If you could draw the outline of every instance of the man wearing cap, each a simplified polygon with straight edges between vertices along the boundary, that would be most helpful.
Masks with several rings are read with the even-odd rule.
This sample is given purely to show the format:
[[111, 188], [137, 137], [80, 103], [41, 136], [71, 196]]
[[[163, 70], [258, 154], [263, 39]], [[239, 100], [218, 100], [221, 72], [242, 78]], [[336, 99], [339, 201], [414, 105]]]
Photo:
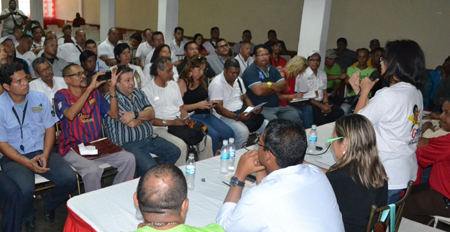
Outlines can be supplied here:
[[120, 44], [119, 37], [119, 31], [114, 27], [113, 27], [109, 29], [107, 39], [99, 44], [98, 47], [98, 52], [97, 54], [100, 59], [104, 61], [107, 65], [112, 66], [117, 65], [114, 53], [114, 48], [119, 42]]
[[327, 76], [327, 92], [330, 94], [329, 99], [333, 102], [338, 105], [342, 104], [343, 100], [343, 96], [345, 88], [345, 84], [340, 80], [344, 80], [348, 77], [346, 73], [342, 73], [340, 66], [335, 63], [335, 59], [337, 58], [335, 49], [328, 49], [326, 52], [325, 63], [324, 70]]
[[302, 93], [306, 95], [314, 94], [316, 96], [311, 98], [309, 103], [313, 109], [313, 118], [314, 124], [319, 125], [335, 121], [344, 115], [344, 111], [333, 103], [329, 101], [327, 91], [327, 77], [325, 72], [319, 69], [321, 61], [321, 57], [319, 51], [314, 50], [309, 53], [308, 58], [308, 67], [296, 80], [295, 91]]
[[30, 67], [33, 61], [36, 57], [36, 55], [30, 50], [32, 46], [33, 41], [31, 36], [27, 34], [23, 34], [20, 39], [19, 41], [19, 45], [17, 46], [16, 53], [16, 57], [19, 58], [23, 59], [27, 61]]
[[75, 42], [74, 44], [70, 43], [67, 43], [59, 46], [57, 55], [65, 60], [70, 63], [73, 63], [79, 60], [79, 57], [81, 53], [85, 50], [86, 34], [84, 30], [80, 29], [76, 31], [75, 36]]
[[0, 43], [4, 45], [6, 51], [7, 57], [7, 62], [8, 64], [15, 63], [19, 63], [23, 65], [23, 68], [26, 74], [26, 77], [29, 81], [33, 78], [30, 74], [30, 68], [28, 63], [24, 60], [15, 56], [16, 52], [14, 44], [15, 44], [15, 37], [11, 35], [6, 36], [0, 39]]
[[21, 26], [23, 21], [27, 20], [28, 18], [22, 11], [16, 8], [16, 1], [14, 0], [10, 0], [9, 3], [9, 8], [5, 8], [1, 13], [0, 16], [0, 20], [4, 20], [3, 21], [2, 37], [9, 35], [13, 33], [13, 28], [16, 26]]
[[63, 33], [64, 33], [62, 37], [58, 39], [58, 45], [61, 45], [65, 43], [75, 43], [75, 38], [71, 36], [72, 30], [72, 26], [69, 24], [64, 24], [62, 28]]

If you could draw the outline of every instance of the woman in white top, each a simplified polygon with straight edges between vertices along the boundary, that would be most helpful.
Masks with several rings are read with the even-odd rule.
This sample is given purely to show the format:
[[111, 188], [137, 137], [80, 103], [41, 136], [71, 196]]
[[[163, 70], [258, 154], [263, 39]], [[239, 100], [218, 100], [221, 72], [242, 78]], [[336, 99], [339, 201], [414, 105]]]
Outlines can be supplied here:
[[134, 74], [135, 88], [137, 88], [141, 89], [142, 86], [141, 83], [142, 78], [144, 78], [144, 73], [141, 68], [141, 67], [131, 64], [131, 54], [129, 45], [126, 43], [120, 43], [122, 44], [117, 44], [114, 48], [114, 55], [117, 62], [117, 65], [114, 66], [109, 69], [111, 70], [119, 65], [125, 65], [134, 70], [133, 73]]
[[[143, 78], [142, 79], [142, 86], [144, 86], [153, 78], [155, 77], [150, 74], [150, 68], [152, 64], [158, 57], [162, 57], [171, 58], [171, 51], [169, 45], [165, 44], [164, 44], [156, 48], [155, 48], [155, 49], [150, 61], [150, 63], [144, 66], [144, 73], [145, 77]], [[179, 75], [176, 66], [173, 66], [173, 75], [172, 79], [177, 83]]]
[[382, 73], [391, 85], [378, 91], [369, 102], [368, 96], [370, 91], [378, 80], [372, 81], [367, 77], [360, 82], [359, 72], [354, 73], [349, 81], [356, 93], [362, 91], [354, 112], [365, 116], [373, 123], [376, 133], [377, 147], [379, 151], [379, 157], [388, 175], [388, 203], [393, 203], [397, 202], [403, 189], [405, 189], [409, 180], [415, 180], [417, 172], [417, 163], [415, 153], [418, 140], [421, 136], [420, 124], [423, 113], [423, 99], [420, 90], [427, 85], [427, 73], [425, 67], [425, 60], [423, 52], [420, 47], [416, 42], [408, 40], [389, 41], [386, 46], [385, 56], [380, 59]]

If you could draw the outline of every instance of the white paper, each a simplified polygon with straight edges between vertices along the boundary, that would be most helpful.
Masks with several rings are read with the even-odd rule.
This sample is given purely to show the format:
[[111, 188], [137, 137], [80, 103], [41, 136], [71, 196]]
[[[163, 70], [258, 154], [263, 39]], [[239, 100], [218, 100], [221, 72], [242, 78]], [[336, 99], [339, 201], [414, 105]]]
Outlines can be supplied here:
[[253, 107], [249, 106], [247, 108], [244, 112], [245, 113], [250, 113], [255, 111], [259, 109], [268, 102], [264, 102], [258, 105]]
[[316, 91], [309, 91], [311, 92], [304, 93], [303, 97], [301, 98], [296, 98], [291, 101], [291, 103], [297, 102], [306, 101], [310, 99], [316, 98]]
[[80, 155], [97, 155], [98, 153], [98, 151], [95, 146], [86, 146], [82, 143], [78, 145], [80, 153]]

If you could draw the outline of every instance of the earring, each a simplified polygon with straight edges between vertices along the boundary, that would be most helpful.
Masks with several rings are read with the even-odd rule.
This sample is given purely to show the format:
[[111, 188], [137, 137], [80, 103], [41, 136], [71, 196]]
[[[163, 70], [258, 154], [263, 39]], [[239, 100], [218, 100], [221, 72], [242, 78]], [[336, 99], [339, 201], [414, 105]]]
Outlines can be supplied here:
[[347, 154], [346, 153], [346, 151], [343, 151], [343, 155]]

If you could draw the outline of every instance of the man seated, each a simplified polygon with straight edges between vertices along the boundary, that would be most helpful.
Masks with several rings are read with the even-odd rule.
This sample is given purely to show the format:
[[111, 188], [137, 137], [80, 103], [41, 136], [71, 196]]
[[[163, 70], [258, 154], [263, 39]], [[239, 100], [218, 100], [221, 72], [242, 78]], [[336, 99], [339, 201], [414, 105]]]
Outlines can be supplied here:
[[433, 102], [436, 108], [437, 107], [442, 107], [443, 101], [445, 99], [450, 97], [450, 78], [443, 78], [437, 86], [436, 91], [433, 98]]
[[29, 85], [30, 89], [40, 92], [45, 94], [49, 100], [52, 105], [53, 103], [54, 96], [58, 90], [63, 89], [68, 89], [67, 85], [62, 77], [56, 77], [53, 75], [53, 71], [52, 67], [47, 59], [43, 57], [39, 57], [34, 60], [32, 64], [35, 71], [35, 74], [38, 78], [30, 82]]
[[137, 50], [142, 41], [142, 37], [140, 33], [133, 33], [130, 37], [128, 42], [127, 42], [130, 48], [130, 53], [131, 59], [130, 63], [136, 65], [141, 66], [141, 63], [138, 64], [138, 60], [140, 63], [140, 58], [139, 58], [136, 56]]
[[271, 66], [267, 65], [269, 56], [268, 50], [261, 45], [257, 45], [253, 54], [254, 62], [245, 71], [242, 78], [249, 98], [253, 104], [258, 105], [266, 102], [262, 112], [263, 116], [269, 121], [274, 119], [281, 118], [291, 120], [296, 122], [302, 124], [299, 114], [295, 109], [290, 106], [280, 106], [277, 93], [282, 93], [286, 88], [286, 82], [284, 78], [282, 78], [278, 70]]
[[31, 66], [33, 61], [36, 57], [36, 55], [31, 51], [30, 50], [32, 46], [33, 41], [31, 36], [27, 34], [23, 34], [20, 39], [19, 42], [19, 44], [16, 49], [16, 57], [24, 60], [28, 62], [29, 66]]
[[272, 52], [269, 58], [269, 65], [273, 66], [274, 67], [280, 71], [286, 66], [287, 62], [284, 58], [280, 56], [282, 51], [282, 45], [281, 41], [277, 41], [275, 42], [274, 42], [271, 48], [272, 48]]
[[[119, 109], [119, 118], [115, 119], [108, 117], [103, 120], [107, 137], [115, 143], [134, 155], [136, 160], [136, 177], [139, 177], [148, 169], [156, 164], [150, 153], [156, 154], [159, 158], [158, 162], [175, 164], [180, 156], [180, 149], [171, 143], [157, 135], [153, 134], [153, 129], [150, 122], [155, 116], [154, 110], [143, 91], [134, 87], [134, 80], [133, 69], [126, 66], [120, 65], [117, 71], [119, 75], [116, 86], [117, 98]], [[108, 92], [104, 98], [111, 104], [111, 96]]]
[[[244, 113], [243, 111], [249, 106], [254, 106], [250, 99], [247, 96], [243, 81], [238, 75], [240, 71], [239, 63], [235, 58], [230, 58], [225, 62], [224, 71], [211, 81], [208, 91], [210, 100], [217, 102], [215, 109], [214, 114], [229, 126], [231, 127], [235, 135], [235, 146], [238, 150], [248, 139], [250, 132], [255, 132], [261, 135], [268, 121], [263, 118], [264, 117], [256, 119], [263, 109], [255, 111], [252, 113]], [[248, 127], [252, 125], [252, 129]]]
[[242, 36], [242, 41], [239, 42], [234, 45], [232, 50], [234, 54], [238, 54], [240, 53], [240, 49], [243, 44], [249, 43], [251, 46], [250, 52], [251, 50], [252, 52], [255, 46], [251, 41], [252, 37], [251, 32], [250, 30], [244, 30]]
[[[266, 127], [257, 144], [257, 151], [249, 151], [242, 155], [240, 159], [234, 175], [230, 181], [230, 188], [216, 219], [217, 223], [227, 231], [313, 231], [317, 232], [344, 231], [344, 226], [334, 192], [327, 178], [321, 169], [312, 165], [303, 164], [307, 144], [305, 130], [299, 125], [289, 120], [272, 120]], [[258, 185], [251, 188], [241, 197], [247, 175], [255, 173]]]
[[60, 57], [64, 59], [70, 63], [73, 63], [79, 60], [79, 55], [85, 50], [86, 34], [84, 30], [80, 29], [76, 31], [75, 36], [75, 43], [67, 43], [60, 45], [57, 54]]
[[62, 37], [58, 39], [57, 43], [59, 44], [57, 45], [63, 45], [65, 43], [75, 43], [75, 39], [71, 36], [72, 30], [72, 26], [69, 24], [64, 24], [61, 29], [62, 29], [63, 35]]
[[137, 232], [162, 231], [195, 232], [225, 232], [218, 224], [210, 224], [205, 227], [201, 228], [192, 227], [184, 224], [189, 205], [189, 200], [187, 197], [187, 185], [186, 180], [181, 170], [177, 167], [171, 164], [158, 164], [149, 169], [140, 179], [137, 190], [133, 196], [134, 203], [140, 210], [145, 221], [139, 224]]
[[113, 28], [110, 28], [107, 35], [107, 39], [99, 44], [98, 49], [98, 57], [102, 60], [109, 66], [113, 66], [117, 64], [116, 61], [114, 53], [114, 48], [119, 42], [120, 44], [119, 37], [119, 32], [115, 27], [111, 27]]
[[321, 60], [320, 52], [314, 50], [309, 53], [308, 59], [308, 67], [296, 80], [295, 91], [308, 95], [312, 94], [316, 97], [311, 97], [309, 103], [313, 109], [313, 120], [314, 124], [319, 125], [335, 121], [336, 120], [344, 115], [344, 111], [333, 103], [329, 101], [327, 91], [327, 77], [324, 71], [319, 69]]
[[339, 38], [337, 41], [337, 48], [335, 49], [337, 57], [336, 63], [340, 66], [342, 71], [346, 72], [348, 67], [349, 67], [354, 63], [357, 61], [357, 56], [355, 52], [351, 50], [350, 50], [346, 47], [348, 46], [346, 38]]
[[229, 57], [228, 54], [230, 49], [228, 44], [226, 40], [221, 38], [217, 40], [216, 45], [215, 54], [211, 54], [206, 57], [207, 61], [209, 65], [213, 70], [216, 74], [221, 73], [224, 67], [224, 64]]
[[143, 32], [144, 42], [139, 45], [137, 50], [136, 53], [136, 57], [145, 56], [151, 52], [154, 48], [153, 46], [152, 37], [153, 33], [150, 28], [146, 28]]
[[14, 44], [15, 44], [15, 47], [17, 47], [19, 43], [18, 42], [23, 34], [23, 28], [20, 26], [16, 25], [15, 27], [14, 25], [13, 32], [12, 36], [13, 35], [15, 39], [16, 40]]
[[280, 41], [282, 48], [281, 54], [286, 54], [287, 50], [284, 41], [282, 41], [277, 39], [277, 35], [275, 30], [269, 30], [268, 33], [268, 41], [262, 46], [268, 50], [269, 54], [272, 54], [272, 46], [273, 46], [275, 42]]
[[220, 31], [218, 27], [212, 27], [210, 31], [210, 40], [203, 43], [203, 46], [207, 51], [209, 55], [215, 55], [216, 53], [217, 46], [217, 42], [220, 37]]
[[[97, 57], [94, 70], [96, 72], [102, 71], [106, 71], [110, 69], [109, 68], [104, 61]], [[87, 50], [93, 52], [96, 56], [97, 54], [97, 46], [94, 40], [90, 39], [87, 39], [84, 45], [86, 51]], [[79, 58], [78, 60], [73, 63], [79, 65], [81, 66], [81, 62]]]
[[184, 36], [184, 29], [180, 27], [176, 27], [174, 30], [174, 38], [169, 44], [171, 51], [172, 54], [174, 54], [174, 60], [172, 60], [174, 63], [176, 67], [180, 62], [176, 62], [183, 60], [184, 54], [184, 45], [190, 40], [185, 39]]
[[369, 57], [372, 57], [374, 54], [376, 49], [379, 48], [380, 48], [380, 43], [378, 39], [372, 39], [369, 44], [370, 51], [369, 53]]
[[[88, 143], [102, 138], [102, 129], [101, 118], [111, 117], [118, 118], [119, 114], [117, 95], [115, 87], [117, 80], [117, 75], [116, 70], [112, 71], [109, 89], [111, 104], [109, 104], [96, 88], [106, 81], [97, 81], [97, 77], [105, 73], [102, 71], [94, 75], [90, 85], [88, 86], [84, 70], [79, 65], [71, 64], [64, 68], [63, 73], [68, 89], [59, 90], [55, 95], [55, 105], [56, 111], [61, 123], [61, 133], [58, 140], [59, 146], [59, 154], [74, 168], [83, 179], [85, 192], [96, 190], [101, 187], [101, 178], [103, 171], [95, 162], [87, 159], [75, 152], [71, 148], [77, 146], [81, 143]], [[96, 159], [96, 161], [105, 162], [116, 168], [118, 172], [113, 182], [115, 184], [123, 182], [133, 178], [135, 171], [135, 160], [134, 155], [126, 151], [121, 151], [104, 157]]]
[[[69, 64], [66, 60], [62, 58], [57, 56], [57, 52], [58, 48], [57, 41], [54, 39], [46, 39], [44, 42], [44, 53], [39, 57], [43, 57], [45, 58], [51, 63], [54, 75], [57, 76], [63, 76], [63, 69]], [[33, 79], [37, 78], [35, 75], [35, 70], [32, 70]]]
[[[35, 181], [34, 174], [37, 173], [54, 183], [55, 187], [44, 195], [44, 212], [46, 223], [53, 224], [55, 220], [55, 209], [66, 200], [76, 187], [76, 175], [67, 162], [51, 150], [55, 141], [55, 124], [58, 120], [49, 101], [44, 94], [33, 90], [29, 91], [28, 84], [22, 65], [17, 63], [3, 65], [0, 70], [0, 83], [6, 92], [0, 96], [0, 146], [0, 152], [4, 155], [0, 161], [2, 171], [19, 186], [23, 199], [23, 205], [22, 218], [25, 225], [26, 231], [36, 231], [35, 212], [33, 201], [35, 190]], [[10, 214], [7, 210], [4, 215]]]
[[235, 57], [239, 63], [240, 67], [240, 71], [239, 76], [241, 76], [242, 78], [243, 73], [247, 67], [253, 63], [254, 61], [253, 57], [251, 56], [254, 46], [249, 42], [243, 42], [240, 46], [239, 52], [238, 53]]
[[80, 27], [82, 25], [86, 25], [85, 21], [86, 20], [79, 15], [81, 14], [77, 12], [76, 14], [76, 18], [74, 19], [73, 19], [72, 23], [73, 27]]
[[[420, 138], [417, 148], [416, 153], [419, 169], [432, 166], [428, 183], [422, 183], [418, 185], [414, 185], [408, 198], [405, 205], [403, 216], [412, 220], [425, 224], [429, 222], [431, 218], [430, 215], [436, 215], [446, 217], [450, 217], [450, 212], [448, 208], [450, 205], [450, 182], [448, 178], [450, 175], [450, 134], [434, 138]], [[447, 132], [450, 132], [450, 98], [446, 98], [443, 102], [442, 109], [442, 113], [440, 116], [442, 129]]]
[[33, 78], [30, 74], [30, 66], [27, 61], [24, 60], [20, 58], [17, 58], [15, 54], [16, 54], [15, 45], [14, 47], [15, 40], [14, 36], [10, 35], [7, 36], [0, 39], [0, 43], [4, 45], [4, 48], [6, 52], [7, 57], [7, 62], [8, 64], [15, 63], [19, 63], [23, 65], [23, 68], [26, 74], [26, 77], [29, 82]]
[[[169, 133], [167, 127], [172, 125], [177, 126], [184, 126], [191, 120], [187, 118], [187, 112], [184, 108], [184, 103], [182, 99], [180, 90], [177, 83], [172, 80], [173, 74], [173, 66], [170, 58], [164, 57], [158, 57], [151, 67], [150, 74], [155, 77], [146, 85], [141, 89], [146, 95], [155, 112], [155, 117], [152, 121], [152, 125], [155, 126], [155, 133], [179, 147], [181, 151], [181, 155], [176, 164], [177, 166], [184, 165], [185, 163], [188, 150], [187, 144], [181, 139]], [[211, 137], [207, 136], [199, 143], [199, 159], [204, 159], [212, 156], [212, 148]]]
[[[185, 57], [181, 62], [176, 68], [177, 68], [178, 73], [181, 73], [185, 67], [187, 63], [188, 60], [193, 56], [199, 54], [199, 46], [193, 41], [188, 41], [184, 46], [184, 53]], [[207, 78], [210, 79], [217, 75], [209, 65], [207, 62], [206, 67], [204, 73]]]
[[43, 44], [45, 40], [45, 37], [43, 37], [44, 33], [44, 30], [40, 27], [42, 26], [35, 26], [31, 28], [32, 38], [33, 38], [32, 51], [35, 54], [39, 53], [43, 48]]
[[335, 63], [335, 59], [337, 58], [335, 49], [328, 49], [326, 52], [324, 71], [327, 76], [327, 91], [329, 95], [329, 100], [333, 101], [339, 107], [343, 102], [344, 97], [343, 97], [345, 89], [345, 83], [341, 81], [344, 80], [348, 77], [346, 73], [342, 73], [340, 66]]
[[[158, 31], [154, 31], [152, 37], [152, 41], [155, 49], [152, 50], [149, 54], [146, 55], [145, 64], [146, 65], [150, 63], [151, 63], [151, 59], [153, 55], [156, 48], [157, 48], [160, 46], [165, 44], [165, 41], [163, 33]], [[171, 59], [174, 60], [175, 58], [175, 53], [171, 52]]]

